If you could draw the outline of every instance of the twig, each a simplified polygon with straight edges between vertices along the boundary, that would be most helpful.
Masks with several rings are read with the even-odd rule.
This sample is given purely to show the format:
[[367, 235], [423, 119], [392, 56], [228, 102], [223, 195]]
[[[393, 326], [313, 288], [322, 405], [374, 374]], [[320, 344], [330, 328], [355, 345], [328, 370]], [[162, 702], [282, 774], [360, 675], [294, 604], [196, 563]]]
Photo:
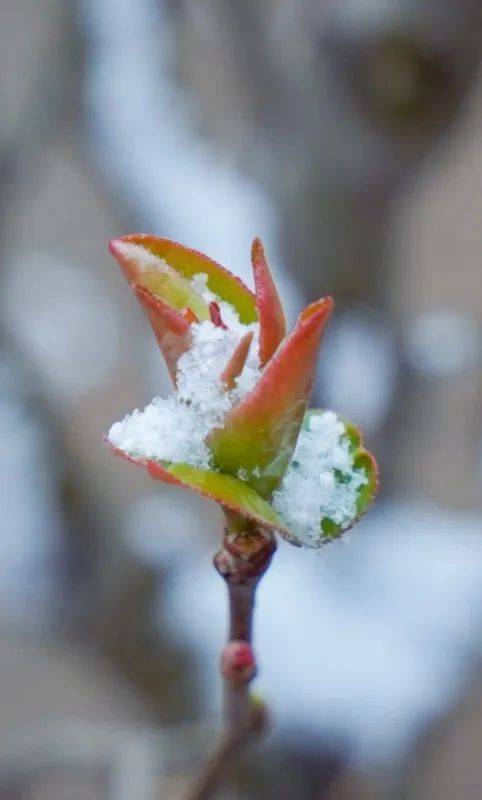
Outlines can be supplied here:
[[249, 684], [256, 674], [256, 664], [251, 646], [252, 636], [252, 622], [256, 589], [260, 579], [268, 567], [276, 547], [273, 534], [255, 527], [238, 516], [227, 514], [228, 523], [222, 547], [213, 560], [215, 567], [227, 584], [229, 599], [229, 638], [221, 657], [221, 670], [224, 680], [224, 701], [225, 731], [214, 753], [208, 761], [187, 795], [185, 800], [209, 800], [217, 789], [245, 746], [266, 729], [267, 716], [265, 707], [250, 696]]

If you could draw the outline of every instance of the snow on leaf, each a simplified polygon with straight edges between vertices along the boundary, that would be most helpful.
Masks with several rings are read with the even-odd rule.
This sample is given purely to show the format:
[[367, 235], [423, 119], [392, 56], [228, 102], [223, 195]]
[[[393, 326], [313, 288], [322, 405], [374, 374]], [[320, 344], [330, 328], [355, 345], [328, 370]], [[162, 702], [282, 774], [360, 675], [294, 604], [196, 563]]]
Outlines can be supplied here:
[[373, 498], [377, 488], [377, 467], [373, 456], [363, 448], [358, 430], [331, 411], [315, 409], [306, 413], [291, 463], [273, 500], [273, 504], [298, 543], [303, 546], [318, 547], [339, 536], [352, 525], [366, 510]]

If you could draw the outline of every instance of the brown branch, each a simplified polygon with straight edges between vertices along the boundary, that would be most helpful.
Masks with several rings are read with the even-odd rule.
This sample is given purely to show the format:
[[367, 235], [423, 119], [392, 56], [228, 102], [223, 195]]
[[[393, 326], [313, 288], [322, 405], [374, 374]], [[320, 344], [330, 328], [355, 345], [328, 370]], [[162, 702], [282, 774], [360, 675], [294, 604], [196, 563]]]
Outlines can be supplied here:
[[244, 748], [266, 728], [266, 711], [264, 706], [253, 699], [249, 691], [249, 685], [257, 670], [251, 646], [252, 636], [252, 622], [256, 589], [260, 579], [268, 567], [276, 546], [273, 535], [252, 525], [236, 515], [227, 514], [228, 523], [222, 547], [213, 560], [215, 567], [226, 583], [229, 597], [229, 638], [221, 657], [221, 670], [224, 680], [224, 703], [225, 731], [214, 753], [208, 761], [187, 795], [185, 800], [210, 800]]

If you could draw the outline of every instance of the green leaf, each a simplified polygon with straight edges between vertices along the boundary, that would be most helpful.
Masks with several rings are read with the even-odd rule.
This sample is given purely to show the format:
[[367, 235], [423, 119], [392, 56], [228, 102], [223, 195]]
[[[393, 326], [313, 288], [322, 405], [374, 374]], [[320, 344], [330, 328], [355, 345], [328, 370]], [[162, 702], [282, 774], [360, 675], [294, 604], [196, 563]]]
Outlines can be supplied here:
[[271, 506], [251, 487], [246, 483], [232, 476], [210, 470], [203, 469], [180, 463], [172, 464], [162, 464], [151, 461], [145, 464], [151, 476], [164, 482], [176, 484], [193, 490], [217, 502], [224, 507], [237, 512], [271, 529], [284, 529], [285, 525]]

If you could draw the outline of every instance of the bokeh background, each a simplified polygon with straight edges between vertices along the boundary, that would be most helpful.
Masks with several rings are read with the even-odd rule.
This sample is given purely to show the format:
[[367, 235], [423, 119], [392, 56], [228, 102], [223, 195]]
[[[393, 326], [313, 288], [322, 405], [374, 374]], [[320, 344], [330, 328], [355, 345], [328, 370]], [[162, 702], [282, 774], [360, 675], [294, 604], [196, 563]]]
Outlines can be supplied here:
[[0, 800], [178, 799], [215, 733], [220, 702], [216, 660], [225, 635], [225, 591], [210, 564], [219, 539], [220, 514], [210, 503], [158, 484], [108, 453], [101, 438], [112, 422], [170, 387], [145, 320], [105, 248], [109, 238], [136, 230], [158, 233], [204, 251], [249, 280], [249, 246], [254, 235], [263, 237], [292, 320], [303, 303], [330, 292], [338, 303], [323, 352], [315, 392], [317, 402], [344, 412], [361, 425], [382, 466], [381, 499], [348, 541], [327, 547], [319, 556], [282, 545], [260, 591], [255, 639], [261, 668], [257, 686], [274, 711], [270, 740], [246, 757], [222, 797], [317, 800], [480, 800], [482, 793], [482, 427], [481, 423], [482, 285], [482, 9], [478, 0], [168, 0], [2, 0], [0, 21]]

